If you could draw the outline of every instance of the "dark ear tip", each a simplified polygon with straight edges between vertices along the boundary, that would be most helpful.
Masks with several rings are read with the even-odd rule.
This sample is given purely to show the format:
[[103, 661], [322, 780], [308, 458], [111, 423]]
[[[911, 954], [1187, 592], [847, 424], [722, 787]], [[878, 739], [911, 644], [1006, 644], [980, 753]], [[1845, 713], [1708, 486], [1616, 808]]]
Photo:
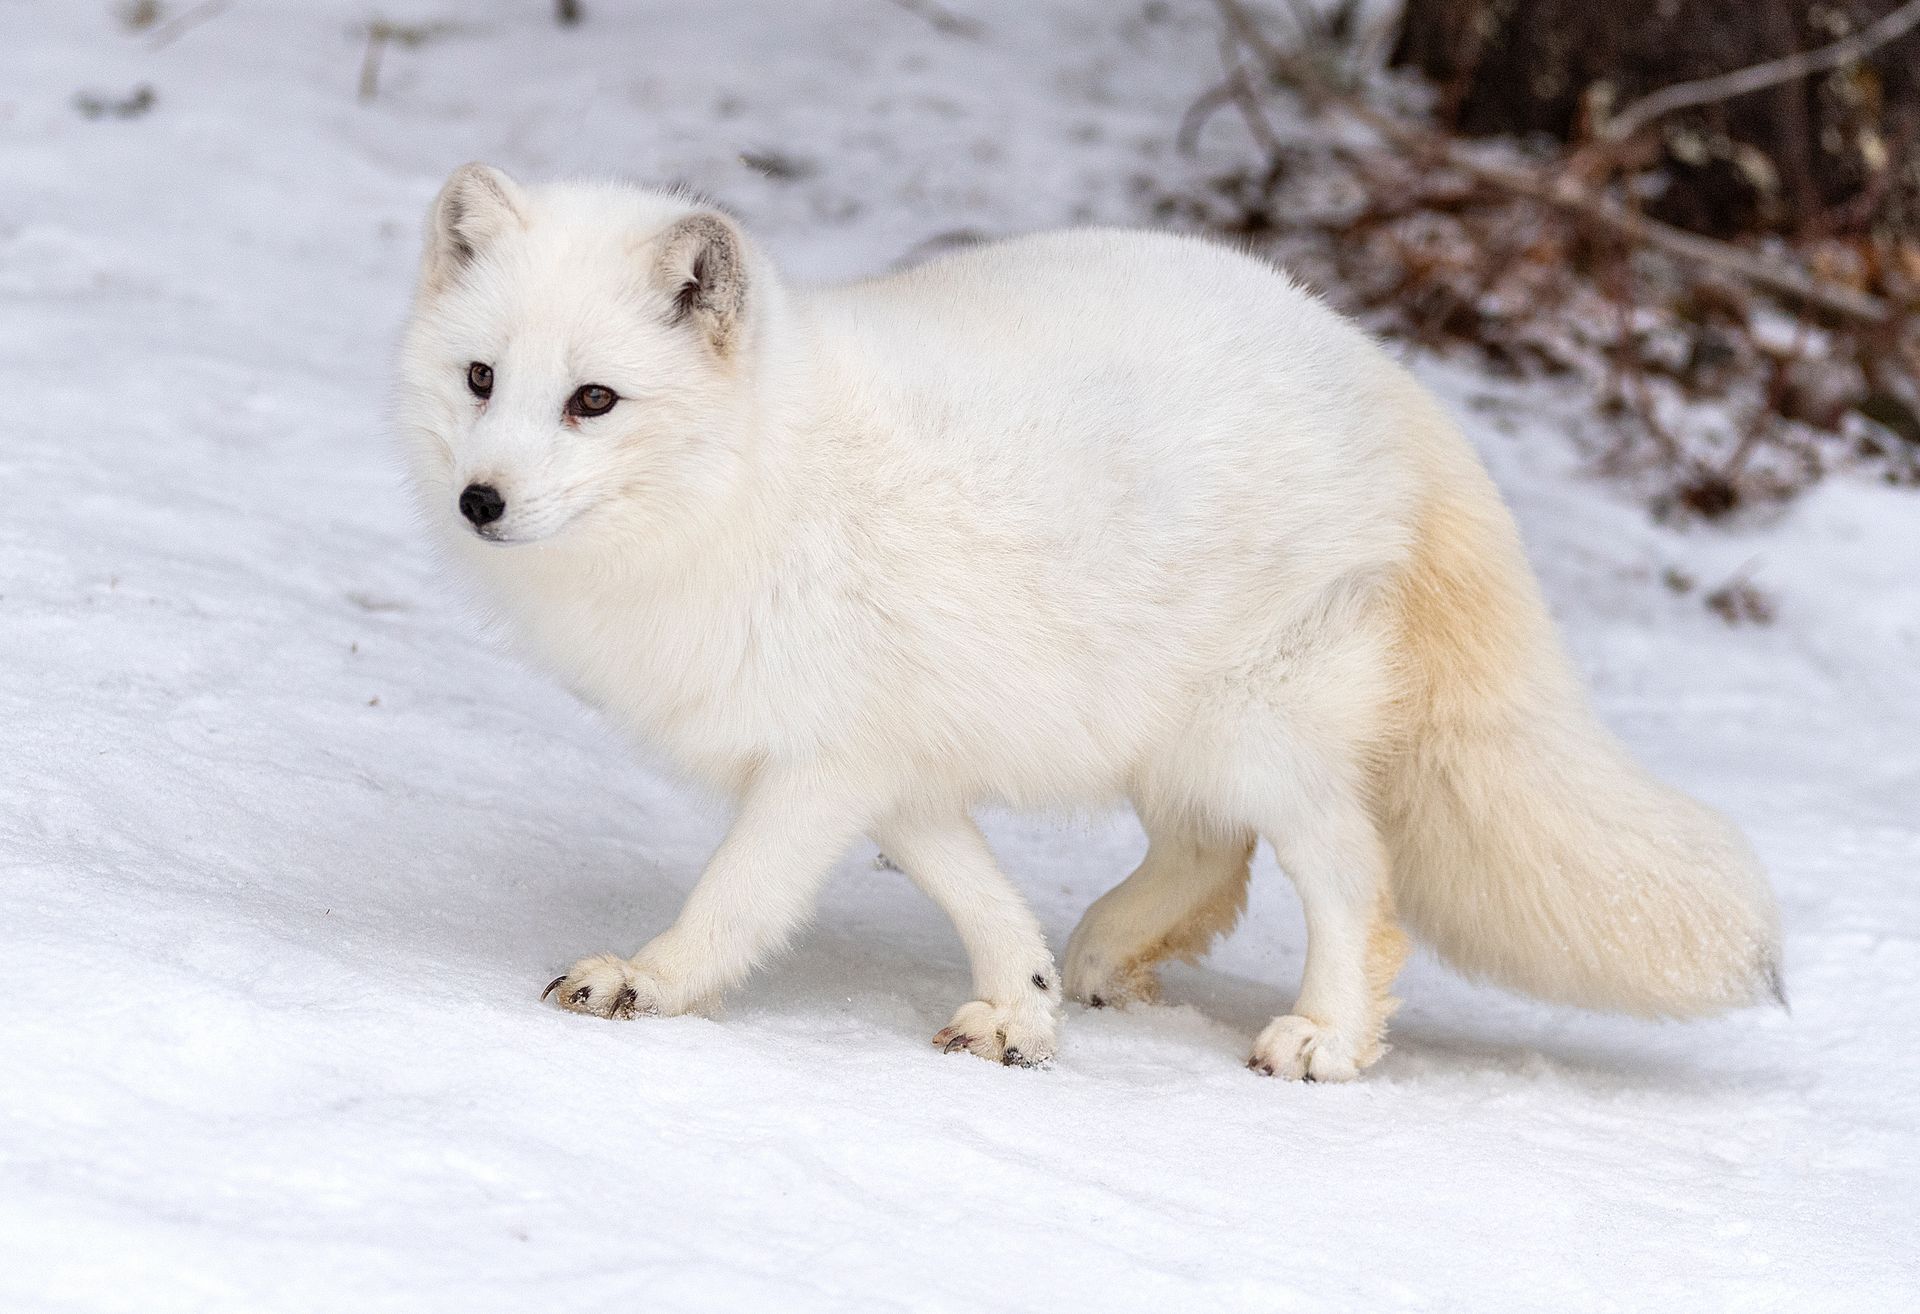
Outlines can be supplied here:
[[450, 176], [448, 186], [450, 190], [471, 194], [477, 191], [488, 195], [511, 209], [518, 209], [516, 199], [520, 189], [513, 179], [498, 167], [478, 161], [470, 161], [456, 169]]
[[744, 235], [737, 221], [720, 210], [710, 207], [703, 207], [684, 215], [673, 223], [669, 231], [669, 244], [686, 243], [697, 251], [704, 252], [712, 249], [743, 245]]
[[504, 172], [493, 166], [482, 161], [474, 160], [460, 165], [449, 174], [449, 182], [485, 181], [506, 180]]
[[527, 210], [519, 187], [496, 167], [475, 161], [457, 167], [442, 186], [429, 211], [427, 244], [422, 276], [425, 287], [446, 285], [461, 267], [471, 262], [485, 243], [510, 227], [527, 224]]

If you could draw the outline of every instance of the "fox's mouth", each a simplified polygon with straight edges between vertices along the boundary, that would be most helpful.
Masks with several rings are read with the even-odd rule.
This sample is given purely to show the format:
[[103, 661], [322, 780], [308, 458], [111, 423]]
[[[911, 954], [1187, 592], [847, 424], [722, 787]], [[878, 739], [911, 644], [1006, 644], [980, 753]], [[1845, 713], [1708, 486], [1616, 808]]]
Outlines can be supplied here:
[[583, 505], [564, 510], [548, 507], [535, 508], [515, 513], [486, 524], [466, 524], [472, 535], [481, 541], [497, 547], [525, 546], [551, 541], [569, 529], [589, 507]]
[[498, 546], [514, 546], [531, 540], [512, 535], [494, 526], [472, 527], [472, 534], [482, 541]]
[[551, 530], [530, 529], [519, 526], [508, 526], [497, 524], [470, 527], [473, 537], [491, 545], [501, 547], [522, 546], [539, 542], [551, 538], [562, 526], [557, 526]]

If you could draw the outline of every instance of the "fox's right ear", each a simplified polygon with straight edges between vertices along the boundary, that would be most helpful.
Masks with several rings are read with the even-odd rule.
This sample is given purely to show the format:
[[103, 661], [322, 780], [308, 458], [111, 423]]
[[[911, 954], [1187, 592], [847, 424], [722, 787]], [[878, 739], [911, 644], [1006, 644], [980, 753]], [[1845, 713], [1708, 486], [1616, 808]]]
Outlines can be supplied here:
[[700, 211], [678, 220], [662, 235], [654, 274], [656, 282], [669, 299], [669, 321], [675, 324], [696, 324], [713, 350], [724, 358], [733, 351], [741, 335], [749, 289], [745, 238], [732, 220], [714, 211]]
[[469, 163], [454, 171], [430, 207], [422, 272], [422, 286], [438, 289], [451, 283], [491, 241], [512, 228], [525, 224], [527, 210], [522, 190], [505, 173], [484, 164]]

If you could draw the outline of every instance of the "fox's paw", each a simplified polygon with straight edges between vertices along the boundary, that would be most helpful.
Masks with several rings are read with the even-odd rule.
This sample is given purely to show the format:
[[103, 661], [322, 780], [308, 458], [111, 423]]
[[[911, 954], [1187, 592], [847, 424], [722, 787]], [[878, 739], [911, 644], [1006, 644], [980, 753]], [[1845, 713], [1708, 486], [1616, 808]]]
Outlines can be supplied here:
[[657, 1015], [662, 1012], [662, 993], [657, 982], [636, 968], [630, 961], [611, 954], [602, 954], [580, 960], [565, 973], [551, 981], [542, 993], [543, 1000], [551, 994], [559, 1006], [573, 1012], [618, 1019]]
[[1109, 957], [1098, 944], [1083, 942], [1077, 934], [1067, 949], [1063, 970], [1065, 989], [1069, 998], [1096, 1008], [1155, 1002], [1160, 998], [1160, 977], [1152, 964], [1140, 961], [1118, 962]]
[[1055, 1048], [1056, 1018], [1050, 1009], [1028, 1002], [1016, 1005], [1000, 1005], [975, 1000], [960, 1007], [947, 1027], [933, 1036], [933, 1044], [950, 1053], [964, 1051], [1010, 1066], [1034, 1067], [1044, 1065], [1052, 1058]]
[[1294, 1080], [1334, 1082], [1352, 1080], [1366, 1064], [1350, 1040], [1334, 1029], [1297, 1015], [1285, 1015], [1275, 1019], [1256, 1039], [1247, 1067], [1260, 1074]]

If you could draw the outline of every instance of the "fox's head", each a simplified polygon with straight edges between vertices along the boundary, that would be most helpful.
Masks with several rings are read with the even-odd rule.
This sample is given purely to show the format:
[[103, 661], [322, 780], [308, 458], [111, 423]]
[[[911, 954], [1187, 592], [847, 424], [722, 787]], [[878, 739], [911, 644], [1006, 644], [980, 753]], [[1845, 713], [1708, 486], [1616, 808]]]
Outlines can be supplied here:
[[418, 291], [404, 349], [399, 410], [411, 468], [429, 518], [459, 534], [504, 545], [533, 543], [563, 535], [683, 530], [736, 486], [746, 451], [757, 337], [775, 288], [732, 220], [678, 196], [607, 186], [522, 187], [496, 169], [472, 163], [454, 172], [431, 206]]

